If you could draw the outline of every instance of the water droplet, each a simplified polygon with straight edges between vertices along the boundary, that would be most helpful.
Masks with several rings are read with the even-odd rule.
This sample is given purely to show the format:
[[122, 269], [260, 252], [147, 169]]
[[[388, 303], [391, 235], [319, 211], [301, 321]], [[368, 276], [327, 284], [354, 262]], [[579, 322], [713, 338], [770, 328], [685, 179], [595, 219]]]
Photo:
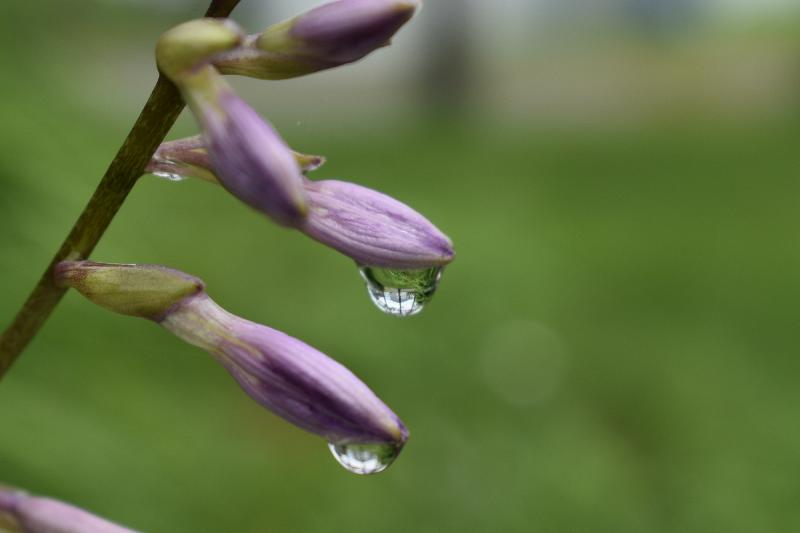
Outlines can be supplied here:
[[175, 172], [170, 172], [170, 170], [181, 168], [181, 164], [175, 161], [156, 156], [153, 160], [156, 164], [155, 168], [151, 170], [151, 174], [157, 177], [171, 181], [182, 181], [188, 178]]
[[383, 312], [393, 316], [404, 317], [415, 315], [422, 311], [426, 304], [430, 301], [438, 286], [443, 268], [435, 267], [426, 269], [406, 270], [389, 269], [373, 267], [360, 267], [361, 275], [366, 282], [369, 296], [375, 305]]
[[352, 473], [363, 475], [375, 474], [384, 471], [397, 458], [403, 446], [389, 443], [371, 444], [340, 444], [328, 443], [329, 449], [339, 464]]
[[176, 182], [183, 181], [187, 178], [178, 174], [166, 172], [157, 171], [151, 173], [157, 177]]

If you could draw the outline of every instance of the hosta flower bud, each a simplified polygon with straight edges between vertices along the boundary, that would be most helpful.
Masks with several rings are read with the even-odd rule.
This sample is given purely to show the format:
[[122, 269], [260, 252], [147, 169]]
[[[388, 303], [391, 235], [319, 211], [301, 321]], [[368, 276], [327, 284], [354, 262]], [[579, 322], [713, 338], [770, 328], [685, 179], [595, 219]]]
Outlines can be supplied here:
[[202, 129], [211, 165], [221, 184], [233, 194], [249, 205], [267, 214], [280, 224], [289, 225], [298, 221], [305, 215], [306, 210], [301, 171], [291, 151], [273, 127], [235, 93], [232, 88], [213, 67], [205, 63], [208, 51], [223, 49], [235, 43], [232, 37], [227, 41], [223, 36], [224, 22], [216, 19], [202, 19], [177, 26], [164, 34], [157, 45], [157, 57], [160, 68], [175, 82]]
[[[189, 178], [196, 178], [215, 183], [220, 183], [211, 167], [211, 161], [201, 135], [162, 143], [147, 166], [145, 170], [150, 173], [173, 180], [179, 180]], [[292, 154], [298, 166], [303, 173], [314, 171], [325, 163], [325, 158], [321, 156], [305, 154], [293, 150]]]
[[[68, 504], [48, 498], [32, 496], [20, 491], [13, 491], [0, 488], [0, 517], [5, 514], [10, 520], [11, 531], [21, 531], [27, 533], [136, 533], [131, 530], [115, 524]], [[0, 519], [0, 531], [7, 531], [3, 527], [2, 519]]]
[[[343, 465], [347, 459], [364, 461], [364, 456], [382, 459], [381, 467], [363, 467], [359, 473], [371, 473], [384, 469], [399, 452], [408, 436], [408, 431], [401, 421], [369, 388], [344, 366], [303, 342], [278, 331], [231, 314], [215, 303], [203, 290], [200, 280], [167, 268], [149, 265], [115, 265], [81, 262], [61, 262], [55, 272], [58, 285], [74, 287], [94, 302], [116, 311], [152, 319], [180, 338], [211, 353], [224, 365], [245, 391], [260, 404], [293, 424], [325, 438], [337, 449], [344, 450], [337, 457]], [[175, 290], [175, 285], [181, 285], [181, 280], [191, 280], [197, 291]], [[152, 297], [158, 287], [164, 287], [165, 294], [159, 298]], [[365, 451], [371, 445], [378, 449]]]
[[314, 239], [333, 248], [354, 259], [362, 265], [398, 269], [418, 269], [444, 265], [452, 261], [454, 254], [451, 240], [423, 216], [408, 206], [384, 194], [353, 183], [333, 180], [311, 181], [306, 180], [305, 187], [310, 207], [309, 215], [299, 228]]
[[284, 79], [303, 75], [357, 61], [378, 48], [388, 45], [392, 37], [413, 15], [420, 4], [417, 0], [338, 0], [315, 8], [294, 18], [269, 27], [262, 34], [249, 36], [241, 47], [221, 54], [214, 58], [213, 63], [225, 74], [236, 74], [265, 79]]
[[278, 331], [228, 313], [204, 293], [185, 300], [161, 320], [160, 324], [184, 340], [213, 354], [224, 364], [246, 392], [258, 402], [283, 418], [334, 443], [393, 443], [400, 447], [407, 437], [407, 430], [394, 413], [362, 382], [342, 365], [301, 341]]

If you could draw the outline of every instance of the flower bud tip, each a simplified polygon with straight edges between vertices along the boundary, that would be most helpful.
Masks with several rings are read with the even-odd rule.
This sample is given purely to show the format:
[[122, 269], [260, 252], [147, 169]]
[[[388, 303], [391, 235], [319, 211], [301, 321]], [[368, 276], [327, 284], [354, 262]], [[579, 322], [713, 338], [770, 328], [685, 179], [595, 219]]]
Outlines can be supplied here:
[[311, 209], [308, 216], [299, 229], [314, 239], [352, 258], [361, 265], [396, 269], [424, 269], [446, 265], [454, 259], [453, 245], [449, 238], [423, 216], [408, 206], [384, 194], [353, 183], [335, 180], [306, 181], [305, 186]]
[[159, 69], [173, 80], [182, 73], [202, 63], [215, 54], [234, 48], [242, 42], [244, 35], [238, 25], [228, 19], [203, 18], [185, 22], [174, 27], [162, 34], [156, 45], [156, 58]]

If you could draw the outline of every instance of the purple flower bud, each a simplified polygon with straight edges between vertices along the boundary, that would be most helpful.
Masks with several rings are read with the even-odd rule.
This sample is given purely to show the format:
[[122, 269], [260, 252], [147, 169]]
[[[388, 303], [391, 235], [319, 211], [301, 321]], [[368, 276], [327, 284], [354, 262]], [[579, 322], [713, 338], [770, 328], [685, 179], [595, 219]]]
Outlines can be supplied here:
[[282, 79], [294, 77], [358, 61], [378, 48], [388, 45], [392, 37], [413, 15], [420, 4], [418, 0], [338, 0], [315, 8], [294, 18], [267, 28], [261, 35], [247, 37], [243, 46], [220, 54], [213, 59], [213, 63], [225, 74], [237, 74], [265, 79]]
[[91, 301], [117, 312], [152, 319], [180, 338], [211, 353], [223, 364], [247, 393], [260, 404], [293, 424], [328, 439], [338, 460], [352, 471], [359, 473], [374, 473], [386, 468], [398, 454], [408, 437], [408, 431], [402, 422], [369, 388], [344, 366], [303, 342], [278, 331], [233, 315], [216, 304], [204, 291], [202, 282], [196, 278], [168, 268], [151, 265], [116, 265], [81, 261], [58, 263], [56, 270], [57, 285], [75, 287]]
[[361, 381], [342, 365], [301, 341], [278, 331], [233, 315], [221, 308], [204, 293], [186, 299], [172, 310], [160, 321], [161, 325], [184, 340], [208, 351], [217, 357], [250, 396], [262, 405], [295, 425], [321, 436], [333, 443], [388, 444], [401, 447], [408, 435], [407, 429], [395, 414]]
[[211, 165], [220, 183], [233, 194], [252, 207], [263, 212], [280, 224], [291, 225], [300, 221], [305, 215], [307, 209], [303, 187], [303, 177], [292, 152], [272, 126], [259, 116], [257, 112], [241, 99], [212, 67], [208, 66], [176, 80], [202, 128], [207, 147]]
[[397, 269], [423, 269], [435, 266], [442, 266], [452, 261], [455, 256], [451, 240], [423, 216], [408, 206], [384, 194], [356, 184], [336, 180], [306, 181], [305, 187], [310, 207], [309, 214], [299, 228], [312, 238], [352, 258], [361, 265]]
[[[427, 269], [446, 265], [454, 259], [454, 252], [451, 240], [423, 216], [408, 206], [384, 194], [353, 183], [331, 180], [312, 181], [304, 179], [302, 184], [309, 207], [308, 215], [294, 226], [316, 240], [345, 254], [363, 266], [399, 269]], [[189, 177], [198, 177], [212, 181], [216, 180], [205, 176], [213, 172], [205, 156], [202, 141], [187, 139], [180, 141], [172, 148], [168, 142], [162, 145], [148, 169]], [[296, 160], [311, 171], [323, 163], [325, 158], [295, 154]]]
[[[134, 533], [132, 530], [119, 526], [66, 503], [47, 498], [31, 496], [23, 492], [0, 489], [0, 517], [4, 514], [10, 517], [13, 522], [11, 527], [18, 528], [27, 533]], [[0, 530], [4, 530], [2, 521], [0, 519]]]

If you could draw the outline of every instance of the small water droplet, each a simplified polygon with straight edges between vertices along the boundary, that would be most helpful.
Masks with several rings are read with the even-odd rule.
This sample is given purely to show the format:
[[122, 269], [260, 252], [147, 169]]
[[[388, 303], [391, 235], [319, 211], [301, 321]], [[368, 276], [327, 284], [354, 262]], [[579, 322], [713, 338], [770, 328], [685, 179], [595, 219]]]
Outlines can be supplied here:
[[439, 267], [411, 270], [401, 270], [361, 266], [360, 272], [367, 285], [368, 293], [372, 301], [381, 311], [392, 316], [405, 317], [418, 314], [432, 298], [438, 286], [443, 268]]
[[339, 464], [349, 471], [356, 474], [365, 475], [380, 473], [390, 466], [400, 453], [402, 446], [389, 443], [369, 444], [340, 444], [328, 443], [329, 449]]
[[166, 172], [157, 171], [152, 173], [154, 176], [165, 179], [171, 181], [177, 182], [186, 180], [187, 178], [178, 174]]
[[169, 172], [174, 168], [176, 169], [181, 168], [181, 164], [175, 161], [161, 157], [155, 156], [153, 160], [157, 165], [155, 167], [151, 172], [151, 174], [157, 177], [171, 181], [184, 181], [187, 177], [175, 172]]

